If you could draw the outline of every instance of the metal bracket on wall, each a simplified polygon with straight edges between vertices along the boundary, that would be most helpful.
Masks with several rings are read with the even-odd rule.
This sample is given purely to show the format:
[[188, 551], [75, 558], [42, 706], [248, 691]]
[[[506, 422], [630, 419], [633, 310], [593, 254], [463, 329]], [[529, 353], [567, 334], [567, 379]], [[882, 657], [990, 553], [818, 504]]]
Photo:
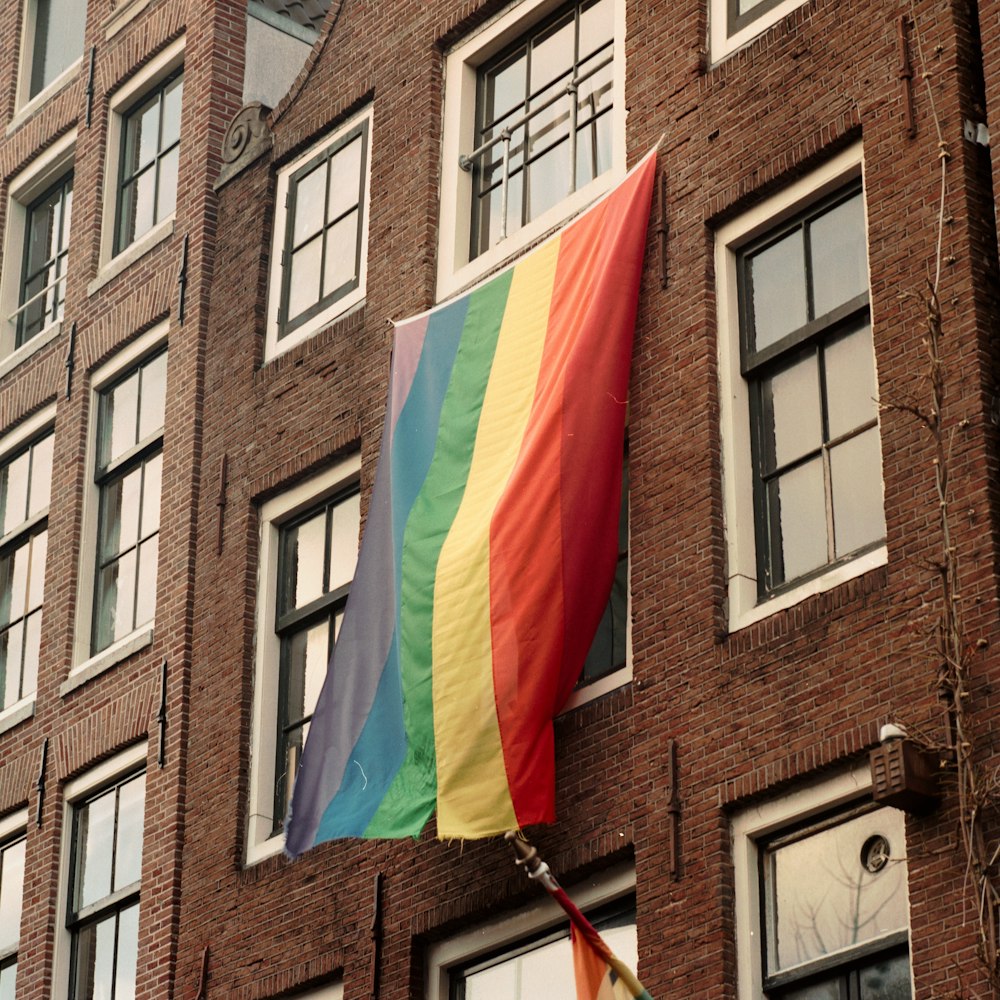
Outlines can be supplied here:
[[183, 325], [185, 314], [185, 304], [187, 279], [188, 257], [189, 237], [186, 233], [182, 241], [181, 262], [177, 278], [177, 283], [179, 288], [178, 297], [178, 309], [177, 314], [178, 322]]
[[75, 353], [77, 333], [77, 325], [75, 320], [70, 327], [69, 338], [65, 363], [66, 374], [65, 391], [65, 396], [68, 400], [71, 396], [72, 382], [72, 378], [75, 365]]
[[194, 1000], [205, 1000], [206, 992], [209, 958], [209, 946], [207, 945], [203, 948], [199, 980]]
[[224, 454], [220, 460], [219, 475], [219, 490], [216, 502], [217, 510], [217, 554], [221, 555], [223, 548], [223, 542], [224, 514], [227, 503], [228, 463], [228, 456]]
[[378, 1000], [380, 989], [379, 973], [381, 962], [382, 924], [382, 892], [384, 877], [382, 872], [377, 872], [374, 877], [373, 896], [373, 908], [371, 926], [371, 938], [372, 944], [370, 977], [371, 987], [370, 995], [373, 1000]]
[[36, 782], [37, 797], [36, 812], [36, 827], [41, 827], [46, 780], [46, 775], [49, 741], [48, 737], [45, 737], [42, 744], [41, 756], [39, 772]]
[[913, 112], [912, 88], [913, 70], [909, 55], [908, 36], [908, 16], [904, 14], [897, 18], [897, 38], [899, 61], [899, 67], [898, 76], [901, 82], [902, 98], [905, 128], [907, 137], [913, 139], [916, 134], [916, 129]]
[[165, 740], [167, 721], [167, 671], [168, 665], [167, 660], [164, 656], [161, 667], [161, 683], [160, 704], [157, 716], [158, 734], [158, 751], [157, 762], [159, 767], [163, 768], [165, 764]]
[[668, 231], [666, 202], [667, 198], [666, 174], [661, 167], [659, 175], [659, 205], [658, 218], [653, 228], [658, 240], [659, 255], [658, 253], [660, 287], [665, 289], [668, 283], [667, 262], [667, 251]]
[[671, 878], [676, 882], [680, 877], [680, 823], [681, 809], [677, 789], [677, 769], [676, 740], [670, 739], [667, 744], [668, 783], [666, 809], [668, 816], [668, 831], [669, 835], [668, 850], [668, 862]]
[[92, 120], [92, 109], [94, 93], [95, 57], [96, 46], [91, 46], [89, 56], [89, 65], [87, 81], [85, 93], [86, 97], [86, 103], [85, 124], [87, 128], [90, 128]]

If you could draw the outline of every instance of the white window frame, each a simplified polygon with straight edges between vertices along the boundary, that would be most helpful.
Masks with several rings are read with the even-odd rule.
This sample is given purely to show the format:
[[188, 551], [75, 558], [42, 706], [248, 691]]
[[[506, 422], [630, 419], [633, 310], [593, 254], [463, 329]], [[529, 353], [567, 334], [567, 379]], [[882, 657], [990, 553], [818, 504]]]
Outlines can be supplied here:
[[94, 607], [95, 573], [99, 528], [98, 521], [100, 501], [99, 488], [95, 481], [98, 446], [97, 438], [100, 395], [103, 390], [146, 357], [164, 347], [167, 342], [168, 321], [164, 321], [130, 344], [92, 374], [89, 398], [89, 420], [85, 466], [85, 487], [79, 562], [72, 666], [67, 680], [60, 689], [60, 694], [65, 695], [139, 650], [151, 644], [154, 632], [155, 618], [114, 642], [102, 651], [91, 655], [92, 620]]
[[[275, 220], [272, 237], [265, 344], [265, 361], [270, 361], [313, 336], [337, 318], [359, 308], [365, 301], [366, 293], [373, 131], [373, 108], [369, 106], [278, 171], [275, 200]], [[367, 132], [364, 171], [358, 286], [337, 299], [326, 308], [280, 339], [279, 315], [282, 303], [282, 291], [284, 272], [283, 259], [288, 221], [287, 200], [292, 176], [349, 132], [366, 122]]]
[[760, 841], [771, 834], [806, 820], [810, 817], [867, 797], [872, 785], [870, 767], [867, 761], [849, 771], [816, 783], [802, 789], [741, 810], [732, 818], [731, 835], [734, 870], [734, 897], [737, 955], [737, 1000], [760, 1000], [763, 994], [762, 943], [760, 937], [761, 904], [759, 879]]
[[[72, 864], [74, 810], [77, 803], [114, 781], [145, 768], [146, 780], [146, 802], [149, 802], [149, 777], [153, 772], [148, 763], [148, 743], [142, 742], [124, 750], [65, 784], [63, 791], [62, 827], [59, 866], [59, 881], [57, 894], [53, 970], [51, 1000], [65, 1000], [69, 988], [70, 962], [72, 947], [71, 933], [67, 925], [67, 916], [71, 890], [70, 879]], [[140, 940], [142, 933], [142, 911], [140, 906]]]
[[445, 55], [445, 79], [437, 286], [438, 301], [447, 298], [517, 254], [600, 197], [626, 175], [625, 115], [625, 0], [615, 0], [613, 162], [611, 168], [515, 232], [470, 261], [469, 256], [471, 226], [472, 176], [459, 167], [459, 157], [474, 149], [475, 113], [478, 68], [489, 58], [522, 35], [536, 23], [564, 4], [565, 0], [522, 0], [509, 6]]
[[339, 461], [320, 475], [308, 479], [262, 504], [260, 508], [260, 531], [255, 628], [256, 637], [251, 746], [251, 759], [246, 856], [247, 864], [254, 864], [281, 851], [284, 846], [284, 833], [272, 836], [275, 775], [276, 725], [279, 679], [280, 644], [275, 629], [278, 588], [277, 574], [280, 530], [284, 523], [358, 480], [360, 472], [360, 453], [355, 452]]
[[[20, 809], [0, 818], [0, 843], [17, 840], [22, 836], [26, 836], [28, 823], [28, 814], [26, 809]], [[23, 928], [24, 916], [24, 909], [23, 905], [24, 895], [24, 884], [22, 884], [22, 903], [21, 924]], [[21, 936], [19, 927], [18, 962], [20, 966], [20, 954], [22, 947]], [[28, 874], [26, 863], [25, 868], [25, 880]]]
[[29, 99], [36, 25], [37, 0], [24, 0], [22, 11], [21, 32], [15, 105], [17, 114], [7, 127], [7, 135], [11, 132], [72, 80], [78, 72], [82, 64], [84, 51], [83, 46], [79, 57], [73, 61], [56, 77], [37, 94]]
[[[516, 944], [524, 939], [556, 927], [569, 925], [569, 917], [539, 884], [537, 901], [489, 922], [477, 925], [432, 945], [427, 950], [425, 1000], [449, 1000], [450, 976], [451, 970], [487, 954]], [[635, 867], [631, 862], [620, 864], [571, 887], [569, 894], [576, 905], [582, 910], [598, 907], [635, 892]]]
[[6, 224], [3, 240], [3, 260], [7, 264], [0, 273], [0, 378], [58, 336], [62, 327], [62, 320], [55, 321], [16, 350], [16, 321], [10, 319], [18, 309], [23, 271], [25, 231], [29, 208], [35, 200], [73, 168], [74, 150], [77, 133], [75, 127], [42, 153], [24, 170], [11, 181], [8, 191]]
[[[52, 405], [39, 412], [12, 432], [0, 439], [0, 464], [6, 461], [9, 456], [20, 449], [26, 444], [46, 431], [54, 428], [56, 412], [56, 407]], [[8, 708], [0, 712], [0, 734], [7, 731], [34, 714], [36, 692], [19, 700]]]
[[720, 228], [716, 233], [715, 260], [718, 289], [717, 299], [720, 395], [720, 418], [730, 631], [733, 632], [887, 563], [887, 548], [884, 544], [849, 561], [832, 566], [824, 572], [767, 599], [758, 602], [757, 586], [756, 547], [748, 383], [740, 373], [740, 332], [737, 278], [737, 252], [739, 248], [821, 197], [863, 174], [862, 146], [857, 144], [839, 154], [818, 170], [796, 182], [752, 210]]
[[[133, 107], [184, 64], [185, 37], [181, 36], [168, 46], [115, 92], [109, 99], [108, 130], [104, 174], [100, 248], [98, 273], [86, 290], [91, 295], [159, 244], [171, 236], [174, 230], [176, 211], [157, 222], [151, 229], [115, 254], [114, 245], [119, 199], [119, 182], [123, 122]], [[182, 100], [182, 123], [185, 112]]]
[[754, 38], [781, 20], [794, 10], [804, 4], [807, 0], [784, 0], [770, 9], [765, 11], [731, 35], [728, 32], [728, 0], [710, 0], [709, 15], [709, 51], [712, 62], [716, 63], [749, 44]]

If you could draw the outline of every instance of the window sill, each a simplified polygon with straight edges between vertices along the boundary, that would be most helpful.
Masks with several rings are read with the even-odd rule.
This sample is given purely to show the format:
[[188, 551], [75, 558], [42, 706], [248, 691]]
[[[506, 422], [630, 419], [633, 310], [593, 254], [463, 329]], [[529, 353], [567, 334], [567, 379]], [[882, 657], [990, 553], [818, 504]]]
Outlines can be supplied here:
[[625, 666], [573, 691], [560, 713], [563, 714], [597, 699], [631, 682], [632, 678], [632, 672], [631, 657]]
[[283, 834], [279, 834], [262, 841], [249, 842], [247, 846], [246, 859], [246, 866], [250, 867], [282, 853], [285, 845], [285, 839]]
[[76, 76], [84, 59], [82, 55], [46, 87], [21, 107], [8, 124], [5, 130], [5, 135], [9, 136], [19, 128], [29, 119], [46, 103], [60, 91], [66, 87]]
[[283, 338], [278, 340], [276, 318], [272, 318], [267, 333], [263, 364], [268, 364], [294, 348], [314, 337], [324, 329], [363, 309], [366, 303], [365, 290], [363, 286], [339, 300], [326, 310]]
[[731, 634], [797, 604], [810, 597], [832, 589], [848, 581], [888, 563], [887, 549], [884, 545], [838, 566], [819, 576], [808, 580], [801, 585], [758, 604], [751, 605], [751, 591], [756, 594], [756, 581], [744, 577], [730, 578], [730, 598], [733, 609], [730, 616], [729, 629]]
[[99, 653], [72, 669], [69, 676], [59, 689], [60, 696], [64, 697], [94, 678], [107, 671], [133, 654], [151, 645], [153, 637], [153, 629], [151, 625], [127, 635]]
[[91, 296], [119, 275], [155, 247], [173, 235], [175, 218], [172, 214], [131, 244], [100, 268], [96, 277], [87, 287], [87, 296]]
[[60, 336], [62, 328], [62, 321], [56, 321], [33, 337], [29, 341], [18, 348], [0, 362], [0, 380], [9, 372], [23, 363], [31, 356]]
[[34, 716], [35, 700], [33, 695], [16, 703], [0, 713], [0, 734], [8, 732], [22, 722]]

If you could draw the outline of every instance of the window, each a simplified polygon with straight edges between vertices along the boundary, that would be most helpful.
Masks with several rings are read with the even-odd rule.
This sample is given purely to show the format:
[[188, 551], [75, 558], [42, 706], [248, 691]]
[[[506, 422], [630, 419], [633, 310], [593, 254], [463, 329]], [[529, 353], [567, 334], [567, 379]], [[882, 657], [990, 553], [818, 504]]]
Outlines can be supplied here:
[[281, 265], [272, 269], [266, 355], [271, 358], [297, 344], [364, 300], [367, 250], [367, 224], [369, 195], [371, 112], [370, 108], [279, 172], [276, 203], [278, 207], [273, 242], [272, 260]]
[[134, 996], [138, 953], [138, 929], [145, 803], [145, 774], [130, 774], [74, 803], [72, 819], [71, 884], [67, 920], [71, 941], [69, 1000], [101, 996], [114, 997]]
[[84, 45], [84, 33], [86, 18], [86, 4], [75, 0], [27, 0], [25, 7], [21, 83], [22, 104], [34, 98], [55, 82], [82, 57]]
[[473, 177], [471, 257], [475, 257], [611, 168], [614, 64], [614, 8], [612, 0], [588, 0], [574, 4], [544, 21], [478, 69], [475, 144], [466, 161]]
[[4, 260], [18, 263], [0, 272], [0, 375], [54, 339], [60, 333], [66, 287], [73, 194], [73, 152], [76, 132], [71, 131], [36, 156], [27, 168], [11, 180], [3, 245]]
[[257, 619], [258, 633], [254, 714], [254, 743], [248, 855], [251, 862], [280, 849], [283, 822], [291, 785], [342, 615], [357, 560], [360, 528], [359, 462], [356, 456], [338, 463], [333, 469], [265, 503], [261, 509], [261, 543]]
[[96, 481], [99, 497], [97, 556], [91, 651], [97, 653], [151, 621], [155, 613], [163, 433], [167, 359], [166, 350], [147, 359], [98, 393]]
[[558, 7], [535, 0], [523, 0], [452, 51], [447, 57], [443, 157], [439, 298], [462, 287], [590, 203], [625, 173], [623, 94], [624, 5], [618, 0], [580, 0]]
[[[576, 994], [568, 918], [553, 900], [543, 897], [531, 906], [432, 945], [428, 957], [427, 1000], [574, 1000]], [[633, 970], [638, 966], [634, 874], [631, 865], [617, 868], [584, 885], [573, 887], [568, 894], [583, 910], [616, 955]]]
[[746, 44], [753, 38], [780, 20], [797, 7], [802, 5], [805, 0], [711, 0], [710, 27], [710, 51], [713, 60], [718, 60]]
[[[737, 627], [885, 561], [885, 532], [876, 379], [869, 300], [863, 194], [858, 181], [819, 192], [785, 212], [739, 232], [743, 220], [720, 231], [720, 349], [723, 390], [723, 449], [727, 472], [727, 539], [730, 562], [731, 624]], [[752, 546], [747, 526], [753, 524]]]
[[764, 996], [798, 1000], [836, 998], [847, 1000], [907, 1000], [911, 995], [908, 949], [907, 865], [903, 814], [896, 809], [875, 806], [863, 792], [870, 779], [864, 769], [740, 814], [733, 823], [736, 870], [736, 896], [741, 998]]
[[24, 832], [27, 817], [23, 811], [0, 820], [0, 999], [12, 1000], [15, 996], [23, 892], [24, 888], [26, 839]]
[[177, 70], [123, 114], [114, 251], [119, 253], [158, 224], [174, 214], [176, 202], [180, 145], [180, 124], [183, 75]]
[[47, 525], [53, 454], [53, 433], [37, 430], [37, 421], [28, 430], [28, 437], [20, 436], [7, 454], [0, 456], [0, 713], [8, 712], [34, 697], [38, 673], [47, 543]]
[[19, 306], [16, 315], [15, 347], [20, 347], [50, 325], [62, 319], [65, 290], [73, 179], [72, 173], [64, 176], [28, 207]]

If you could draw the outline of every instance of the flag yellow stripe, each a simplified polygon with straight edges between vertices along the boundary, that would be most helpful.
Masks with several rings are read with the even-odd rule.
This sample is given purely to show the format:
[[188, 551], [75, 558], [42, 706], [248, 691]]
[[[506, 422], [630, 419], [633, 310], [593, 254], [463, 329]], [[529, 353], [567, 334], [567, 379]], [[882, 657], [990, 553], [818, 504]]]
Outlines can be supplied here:
[[517, 825], [505, 769], [494, 693], [489, 586], [490, 519], [515, 465], [531, 411], [544, 346], [560, 239], [553, 239], [515, 268], [483, 406], [465, 493], [440, 554], [435, 581], [432, 641], [434, 724], [438, 779], [438, 833], [439, 837], [495, 835]]

